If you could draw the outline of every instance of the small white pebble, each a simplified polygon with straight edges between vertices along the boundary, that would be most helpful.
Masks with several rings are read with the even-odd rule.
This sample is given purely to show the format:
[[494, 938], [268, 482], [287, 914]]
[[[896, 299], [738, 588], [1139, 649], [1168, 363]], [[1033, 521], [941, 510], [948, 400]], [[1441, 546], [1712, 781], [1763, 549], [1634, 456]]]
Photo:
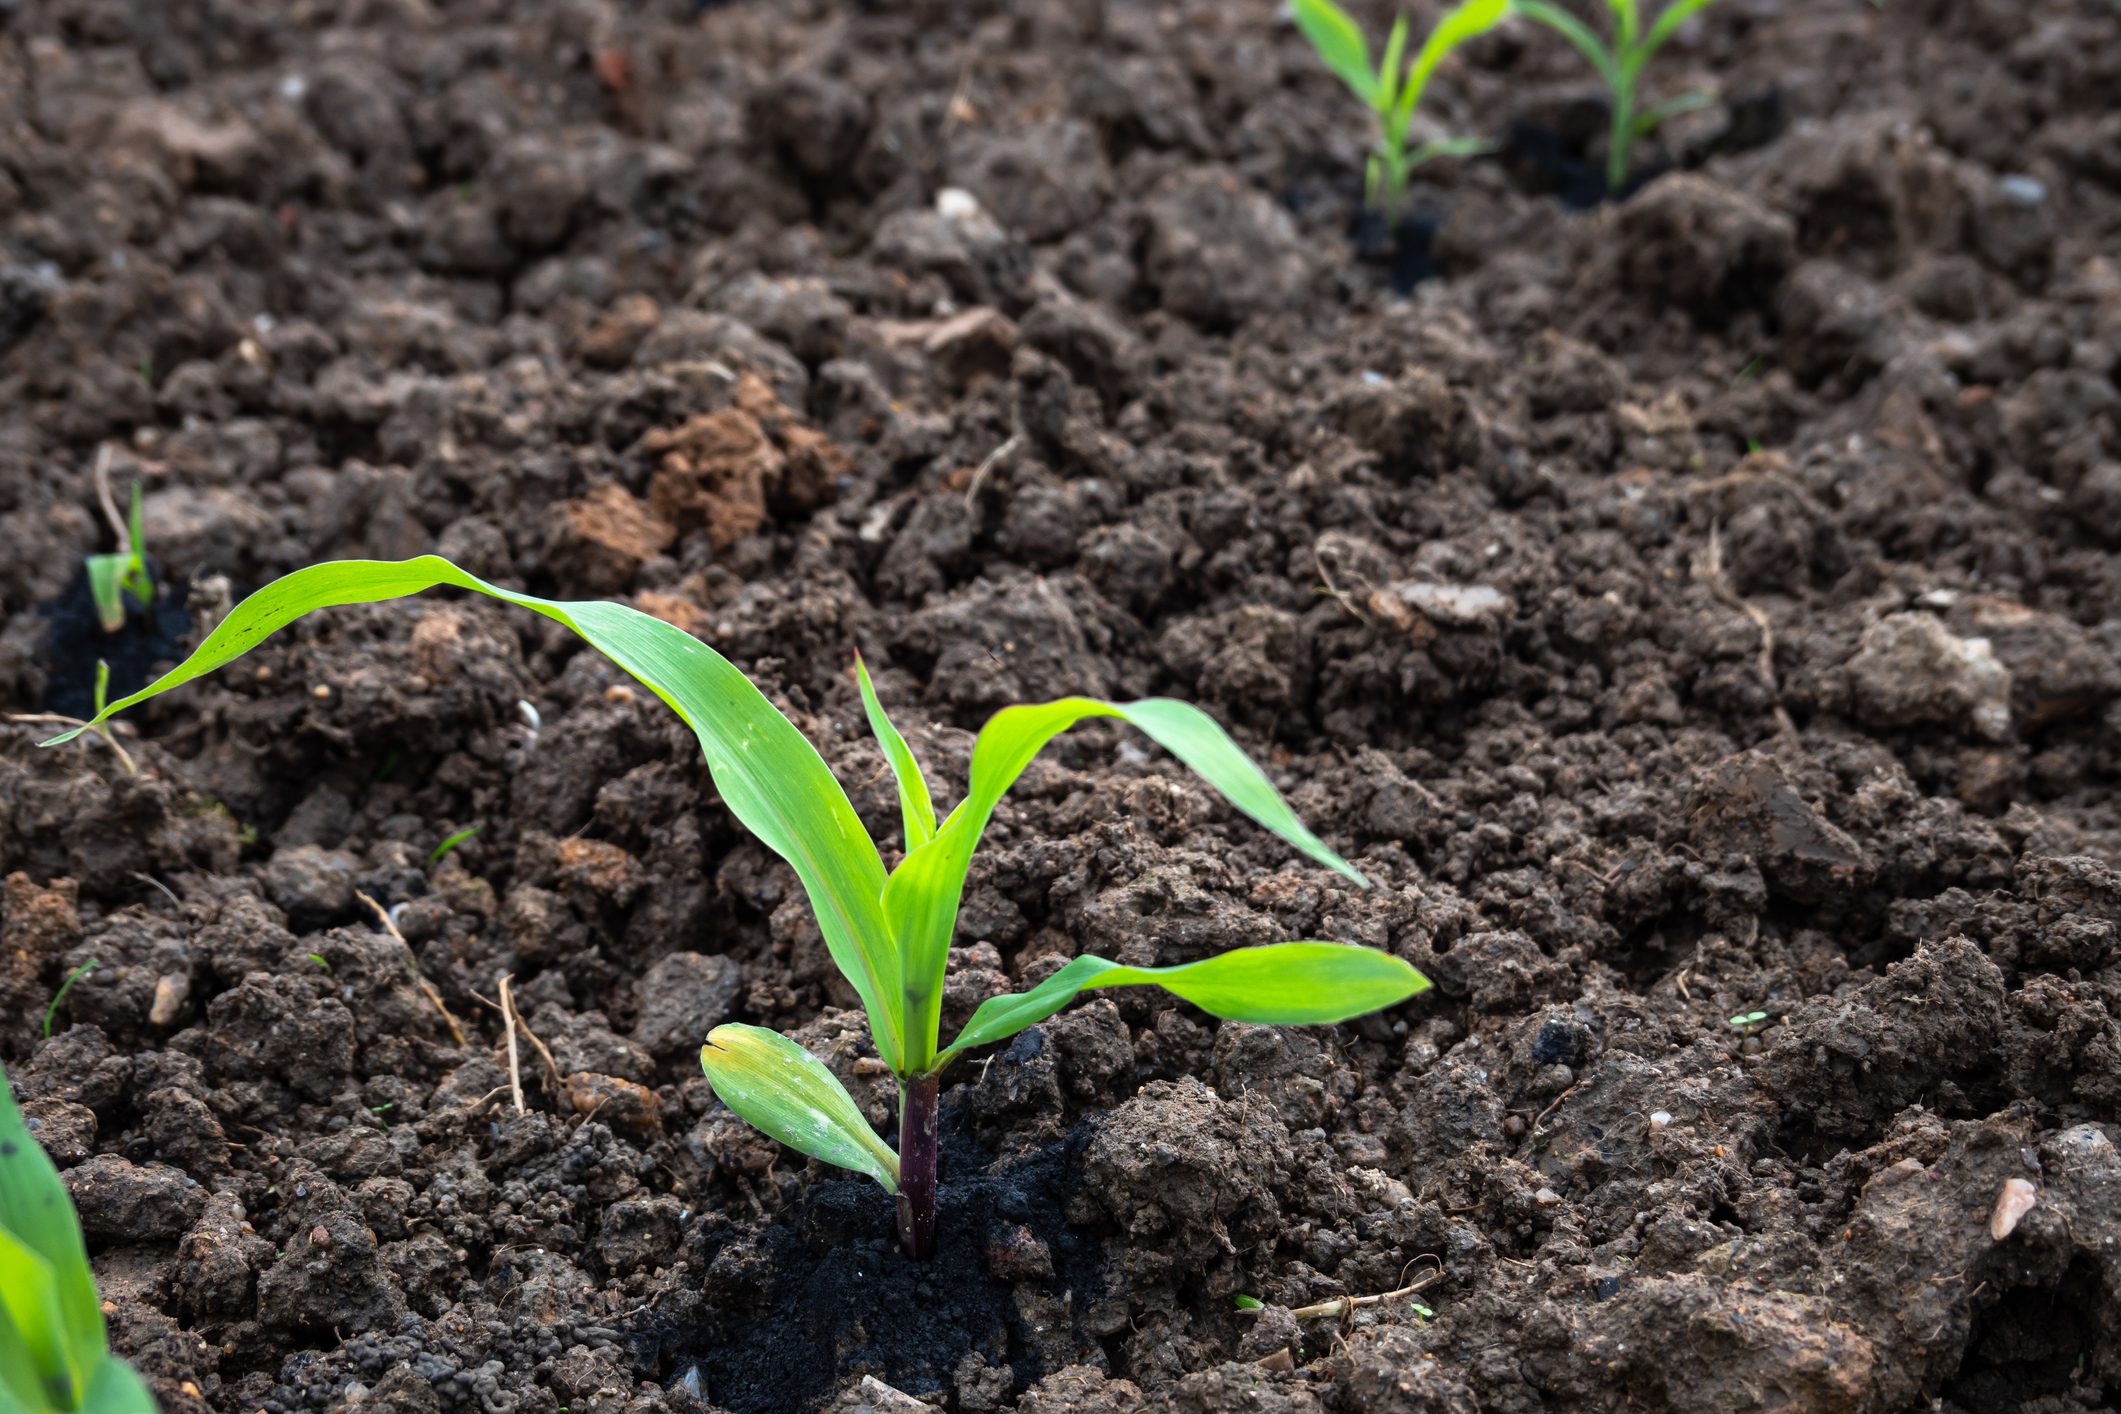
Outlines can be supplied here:
[[1551, 1206], [1559, 1204], [1562, 1200], [1560, 1195], [1550, 1188], [1541, 1187], [1534, 1195], [1535, 1202], [1543, 1206]]
[[290, 102], [298, 102], [307, 94], [307, 78], [299, 73], [292, 73], [283, 77], [278, 86], [278, 91], [281, 97]]
[[2008, 1238], [2015, 1230], [2024, 1216], [2038, 1204], [2038, 1195], [2034, 1185], [2026, 1179], [2014, 1177], [2004, 1181], [1990, 1218], [1989, 1229], [1992, 1239], [1999, 1242]]
[[935, 202], [935, 209], [940, 216], [953, 221], [965, 221], [977, 218], [982, 213], [978, 199], [969, 192], [960, 188], [950, 187], [938, 191]]
[[540, 731], [542, 727], [542, 719], [536, 708], [528, 700], [519, 700], [517, 706], [519, 714], [533, 733]]
[[1660, 1110], [1652, 1113], [1648, 1118], [1652, 1128], [1661, 1129], [1667, 1126], [1672, 1122], [1673, 1116], [1668, 1112]]

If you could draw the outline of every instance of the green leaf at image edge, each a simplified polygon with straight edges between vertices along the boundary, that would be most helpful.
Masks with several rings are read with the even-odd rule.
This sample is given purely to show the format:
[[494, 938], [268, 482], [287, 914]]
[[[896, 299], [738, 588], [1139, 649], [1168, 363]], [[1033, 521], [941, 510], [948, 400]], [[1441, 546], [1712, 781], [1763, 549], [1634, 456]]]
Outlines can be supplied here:
[[939, 1065], [976, 1046], [1003, 1040], [1059, 1011], [1084, 991], [1115, 986], [1157, 985], [1219, 1018], [1269, 1025], [1331, 1024], [1355, 1018], [1411, 998], [1432, 984], [1407, 962], [1376, 949], [1328, 942], [1303, 941], [1237, 949], [1192, 963], [1168, 967], [1131, 967], [1088, 956], [1075, 958], [1030, 991], [991, 998], [978, 1007], [962, 1032], [939, 1056]]
[[815, 1159], [872, 1176], [888, 1192], [897, 1192], [898, 1159], [875, 1132], [851, 1096], [824, 1063], [794, 1041], [764, 1028], [733, 1023], [714, 1028], [701, 1051], [702, 1066], [716, 1094], [730, 1110], [775, 1140]]
[[[108, 1355], [103, 1318], [78, 1221], [58, 1171], [30, 1133], [13, 1097], [4, 1070], [0, 1070], [0, 1349], [0, 1409], [8, 1392], [26, 1401], [24, 1408], [76, 1408], [104, 1414], [129, 1414], [154, 1408], [130, 1370]], [[138, 1400], [97, 1403], [99, 1389], [139, 1389]], [[52, 1397], [61, 1388], [68, 1392], [64, 1401]]]

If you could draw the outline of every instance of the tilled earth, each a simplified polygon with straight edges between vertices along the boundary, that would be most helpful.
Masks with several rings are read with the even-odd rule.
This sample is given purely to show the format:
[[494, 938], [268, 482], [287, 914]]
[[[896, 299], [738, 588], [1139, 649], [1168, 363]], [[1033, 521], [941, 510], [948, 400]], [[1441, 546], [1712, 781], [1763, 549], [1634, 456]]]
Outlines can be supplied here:
[[[1224, 1026], [1144, 991], [1083, 1005], [956, 1070], [946, 1091], [945, 1250], [925, 1268], [895, 1254], [883, 1195], [785, 1154], [718, 1107], [695, 1064], [702, 1033], [727, 1018], [788, 1029], [832, 1061], [881, 1123], [890, 1095], [789, 872], [730, 821], [680, 723], [561, 629], [496, 605], [443, 596], [322, 615], [120, 728], [137, 776], [97, 741], [39, 752], [43, 724], [0, 726], [0, 1054], [82, 1211], [114, 1334], [169, 1410], [898, 1410], [907, 1394], [959, 1411], [2092, 1411], [2121, 1385], [2121, 109], [2121, 9], [2084, 0], [1724, 0], [1658, 61], [1658, 93], [1715, 92], [1647, 154], [1656, 177], [1615, 206], [1583, 190], [1603, 114], [1571, 51], [1521, 27], [1482, 40], [1439, 79], [1437, 119], [1508, 141], [1497, 157], [1424, 171], [1434, 280], [1352, 243], [1361, 118], [1266, 0], [882, 0], [851, 2], [0, 0], [0, 708], [78, 714], [102, 657], [125, 687], [258, 583], [318, 557], [441, 554], [543, 595], [622, 598], [696, 632], [756, 676], [818, 743], [882, 838], [896, 811], [846, 670], [858, 645], [948, 797], [996, 706], [1069, 693], [1182, 695], [1216, 712], [1377, 886], [1367, 894], [1292, 858], [1135, 739], [1088, 729], [1053, 749], [1002, 811], [969, 890], [946, 1021], [1084, 951], [1144, 964], [1303, 935], [1389, 947], [1438, 983], [1395, 1012], [1331, 1031]], [[84, 609], [80, 556], [110, 547], [91, 472], [104, 456], [117, 496], [139, 479], [163, 601], [108, 639]], [[505, 976], [529, 1033], [513, 1099], [497, 1002]], [[1417, 1286], [1420, 1292], [1300, 1321], [1289, 1308]]]

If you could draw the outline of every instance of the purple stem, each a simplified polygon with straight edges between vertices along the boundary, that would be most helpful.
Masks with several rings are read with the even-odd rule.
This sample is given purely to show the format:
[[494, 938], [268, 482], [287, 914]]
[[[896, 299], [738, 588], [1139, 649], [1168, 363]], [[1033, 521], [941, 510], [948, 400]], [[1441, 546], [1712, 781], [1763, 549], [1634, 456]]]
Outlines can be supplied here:
[[901, 1116], [899, 1155], [900, 1169], [897, 1213], [899, 1238], [908, 1256], [925, 1260], [934, 1250], [937, 1187], [939, 1074], [900, 1078]]

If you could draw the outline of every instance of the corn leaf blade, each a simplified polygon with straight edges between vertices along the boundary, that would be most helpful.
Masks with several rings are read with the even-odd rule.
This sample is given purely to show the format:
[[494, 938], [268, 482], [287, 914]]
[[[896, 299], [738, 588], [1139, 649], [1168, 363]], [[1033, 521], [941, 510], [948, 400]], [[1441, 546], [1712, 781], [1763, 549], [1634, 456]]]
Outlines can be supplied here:
[[908, 854], [935, 836], [937, 825], [931, 796], [920, 766], [909, 744], [891, 721], [878, 698], [864, 661], [857, 653], [856, 664], [857, 676], [865, 711], [872, 729], [893, 771], [897, 786]]
[[80, 1405], [80, 1414], [157, 1414], [157, 1407], [143, 1380], [131, 1367], [121, 1360], [111, 1358], [104, 1361], [95, 1371]]
[[1115, 718], [1130, 723], [1183, 762], [1243, 813], [1318, 862], [1367, 887], [1367, 879], [1303, 825], [1264, 774], [1203, 710], [1172, 699], [1146, 699], [1122, 705], [1082, 697], [1004, 708], [983, 727], [974, 745], [968, 794], [929, 843], [911, 853], [891, 875], [884, 892], [883, 911], [897, 941], [907, 1001], [910, 1070], [922, 1071], [937, 1037], [942, 982], [964, 884], [975, 850], [997, 804], [1035, 757], [1056, 736], [1086, 719]]
[[1399, 1003], [1429, 988], [1430, 981], [1405, 961], [1375, 949], [1327, 942], [1305, 941], [1237, 949], [1193, 963], [1167, 967], [1131, 967], [1088, 956], [1076, 958], [1031, 990], [988, 999], [977, 1009], [962, 1032], [939, 1057], [939, 1064], [979, 1045], [1000, 1041], [1054, 1014], [1085, 991], [1118, 986], [1156, 985], [1220, 1018], [1271, 1025], [1332, 1024]]
[[0, 1358], [0, 1376], [40, 1407], [70, 1409], [86, 1382], [65, 1337], [57, 1281], [51, 1264], [6, 1229], [0, 1227], [0, 1319], [0, 1337], [9, 1347]]
[[6, 1299], [0, 1299], [0, 1414], [15, 1414], [19, 1411], [50, 1408], [52, 1401], [37, 1362], [32, 1356], [30, 1340], [14, 1322]]
[[1380, 113], [1388, 112], [1396, 106], [1404, 63], [1405, 49], [1409, 34], [1409, 24], [1405, 15], [1396, 18], [1388, 35], [1387, 43], [1377, 71], [1378, 86], [1375, 95], [1375, 104]]
[[1647, 62], [1687, 21], [1706, 8], [1715, 0], [1672, 0], [1654, 21], [1649, 31], [1635, 47], [1633, 70], [1638, 73]]
[[[722, 798], [736, 818], [793, 867], [807, 892], [833, 959], [862, 998], [881, 1055], [897, 1069], [901, 1049], [898, 968], [879, 903], [885, 880], [882, 862], [840, 785], [809, 741], [731, 662], [687, 633], [628, 606], [596, 601], [551, 601], [500, 589], [435, 556], [399, 561], [333, 561], [296, 571], [249, 595], [180, 665], [145, 688], [105, 707], [89, 725], [195, 679], [245, 654], [280, 629], [315, 609], [401, 598], [441, 585], [467, 589], [538, 613], [571, 629], [662, 699], [694, 729]], [[54, 737], [47, 745], [69, 740], [81, 728]]]
[[89, 1372], [106, 1359], [105, 1330], [86, 1251], [71, 1202], [55, 1166], [31, 1136], [0, 1071], [0, 1301], [45, 1391], [67, 1390], [69, 1399], [78, 1397]]
[[1378, 104], [1379, 78], [1371, 67], [1366, 39], [1356, 22], [1332, 0], [1290, 0], [1291, 17], [1328, 69], [1365, 103], [1375, 108]]
[[1440, 19], [1423, 44], [1412, 64], [1394, 110], [1394, 119], [1403, 133], [1436, 69], [1450, 53], [1503, 23], [1511, 15], [1511, 0], [1464, 0]]
[[1620, 94], [1625, 80], [1614, 55], [1590, 27], [1568, 11], [1547, 0], [1513, 0], [1513, 9], [1516, 14], [1554, 30], [1580, 51], [1613, 94]]
[[889, 1192], [897, 1192], [898, 1159], [874, 1131], [851, 1096], [824, 1063], [794, 1041], [764, 1028], [733, 1023], [714, 1028], [701, 1052], [703, 1070], [718, 1097], [737, 1115], [775, 1140], [810, 1157], [871, 1176]]
[[99, 554], [85, 557], [84, 565], [92, 598], [103, 632], [114, 633], [124, 626], [126, 614], [122, 596], [128, 560], [125, 555]]

